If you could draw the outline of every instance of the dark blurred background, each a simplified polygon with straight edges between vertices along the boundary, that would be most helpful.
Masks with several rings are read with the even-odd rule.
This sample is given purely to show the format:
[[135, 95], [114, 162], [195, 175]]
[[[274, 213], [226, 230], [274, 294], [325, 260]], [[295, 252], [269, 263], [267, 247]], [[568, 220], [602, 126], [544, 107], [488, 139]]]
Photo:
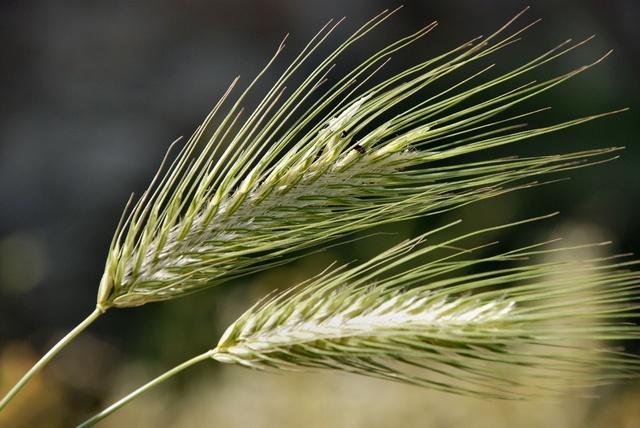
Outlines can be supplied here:
[[[172, 140], [190, 134], [237, 73], [247, 82], [273, 53], [285, 33], [291, 33], [285, 60], [301, 48], [330, 17], [349, 17], [332, 40], [333, 45], [361, 23], [397, 3], [384, 1], [169, 1], [4, 1], [0, 5], [1, 66], [0, 147], [0, 383], [3, 393], [53, 341], [91, 311], [111, 235], [130, 192], [142, 192]], [[442, 218], [394, 226], [395, 236], [342, 247], [269, 272], [190, 297], [129, 310], [112, 310], [75, 342], [0, 416], [0, 426], [68, 426], [155, 374], [215, 344], [225, 325], [271, 287], [285, 287], [317, 272], [331, 261], [366, 257], [397, 240], [452, 218], [464, 218], [471, 226], [490, 225], [560, 210], [561, 216], [503, 237], [511, 244], [562, 235], [581, 241], [614, 240], [610, 253], [640, 250], [639, 126], [640, 4], [637, 0], [567, 1], [529, 1], [532, 8], [522, 22], [544, 18], [520, 43], [499, 53], [492, 60], [504, 65], [520, 63], [570, 37], [581, 39], [595, 33], [598, 37], [587, 46], [545, 67], [538, 75], [549, 76], [575, 68], [613, 48], [616, 53], [593, 70], [544, 95], [528, 106], [554, 106], [550, 118], [556, 121], [630, 106], [631, 111], [511, 148], [511, 153], [552, 153], [614, 145], [627, 147], [619, 161], [569, 173], [570, 181], [525, 191], [458, 210]], [[599, 399], [529, 407], [467, 400], [345, 375], [265, 375], [218, 367], [213, 363], [196, 368], [134, 403], [104, 426], [316, 426], [557, 426], [640, 426], [640, 385], [636, 382], [604, 391]], [[393, 60], [388, 68], [396, 71], [499, 27], [528, 4], [518, 1], [404, 1], [405, 8], [361, 42], [342, 61], [345, 68], [390, 41], [437, 19], [441, 23], [436, 31]]]

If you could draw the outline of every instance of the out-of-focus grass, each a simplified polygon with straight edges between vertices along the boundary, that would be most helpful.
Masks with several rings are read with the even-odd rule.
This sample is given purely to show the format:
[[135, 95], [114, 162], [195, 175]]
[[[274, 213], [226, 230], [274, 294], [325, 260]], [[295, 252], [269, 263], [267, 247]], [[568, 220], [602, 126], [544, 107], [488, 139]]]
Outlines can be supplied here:
[[[628, 428], [640, 427], [640, 387], [600, 391], [603, 397], [590, 399], [572, 398], [547, 402], [522, 402], [486, 401], [449, 395], [413, 387], [354, 376], [330, 373], [295, 373], [277, 374], [257, 373], [237, 367], [215, 368], [213, 364], [201, 370], [180, 388], [162, 387], [151, 392], [104, 421], [101, 427], [154, 427], [169, 426], [179, 428], [207, 427], [298, 428], [343, 427], [347, 428], [426, 427], [438, 428], [471, 426], [480, 428], [523, 427], [607, 428], [612, 427]], [[0, 417], [0, 427], [63, 427], [72, 424], [71, 414], [77, 414], [66, 390], [61, 384], [49, 379], [42, 379], [32, 384], [7, 412]], [[107, 401], [120, 397], [156, 373], [141, 362], [130, 362], [122, 365], [110, 380], [111, 385]], [[15, 350], [3, 353], [2, 370], [20, 374], [25, 365], [30, 363], [35, 355]]]
[[[65, 408], [67, 395], [64, 387], [55, 381], [46, 376], [41, 376], [36, 379], [25, 388], [23, 394], [16, 398], [15, 402], [0, 414], [0, 427], [12, 427], [16, 428], [41, 426], [56, 427], [63, 426], [63, 422], [71, 409]], [[26, 345], [15, 343], [3, 347], [0, 356], [0, 391], [8, 390], [37, 359], [38, 355]]]
[[[154, 392], [106, 420], [103, 427], [148, 426], [195, 427], [200, 426], [278, 428], [297, 427], [365, 427], [369, 428], [398, 427], [458, 427], [471, 426], [480, 428], [517, 427], [639, 427], [637, 403], [640, 398], [640, 388], [626, 390], [621, 400], [610, 396], [611, 405], [600, 404], [600, 399], [593, 400], [572, 398], [550, 402], [522, 402], [488, 401], [452, 396], [398, 384], [392, 384], [359, 377], [334, 374], [259, 374], [236, 368], [224, 368], [215, 376], [203, 376], [193, 379], [181, 393], [171, 393], [166, 390]], [[114, 398], [144, 377], [141, 371], [123, 373]]]

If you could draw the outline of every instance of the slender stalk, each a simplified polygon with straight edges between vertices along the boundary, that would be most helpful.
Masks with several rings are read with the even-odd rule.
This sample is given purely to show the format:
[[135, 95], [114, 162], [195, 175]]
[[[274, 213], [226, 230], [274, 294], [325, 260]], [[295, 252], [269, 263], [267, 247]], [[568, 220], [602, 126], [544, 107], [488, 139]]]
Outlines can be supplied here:
[[170, 378], [182, 371], [198, 363], [210, 358], [213, 351], [210, 350], [176, 366], [170, 370], [157, 377], [111, 405], [89, 419], [80, 424], [77, 428], [81, 428], [93, 426], [98, 422], [122, 407], [148, 390]]
[[6, 407], [7, 405], [20, 390], [39, 372], [47, 365], [50, 360], [54, 357], [68, 344], [98, 318], [105, 310], [97, 306], [96, 309], [80, 323], [61, 339], [20, 379], [4, 397], [0, 403], [0, 411]]

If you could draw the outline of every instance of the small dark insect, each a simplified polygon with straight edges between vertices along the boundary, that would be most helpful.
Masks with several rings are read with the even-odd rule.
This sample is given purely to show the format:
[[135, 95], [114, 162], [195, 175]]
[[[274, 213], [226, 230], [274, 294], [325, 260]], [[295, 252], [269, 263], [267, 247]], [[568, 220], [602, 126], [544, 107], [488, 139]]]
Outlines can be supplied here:
[[346, 131], [342, 130], [344, 131], [341, 131], [340, 136], [340, 138], [345, 138], [347, 134]]
[[356, 144], [351, 148], [362, 154], [365, 154], [365, 148], [358, 144]]

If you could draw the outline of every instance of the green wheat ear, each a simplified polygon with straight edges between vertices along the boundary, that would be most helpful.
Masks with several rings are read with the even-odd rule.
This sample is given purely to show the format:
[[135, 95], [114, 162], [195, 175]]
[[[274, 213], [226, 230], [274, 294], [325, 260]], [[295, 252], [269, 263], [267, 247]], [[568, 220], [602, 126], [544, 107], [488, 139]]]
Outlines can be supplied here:
[[[485, 398], [522, 399], [576, 393], [579, 389], [639, 375], [640, 363], [638, 357], [607, 349], [597, 341], [640, 339], [640, 326], [625, 323], [622, 318], [637, 316], [637, 307], [628, 303], [640, 297], [640, 272], [627, 270], [638, 261], [612, 263], [605, 260], [537, 263], [470, 274], [463, 271], [475, 265], [509, 262], [535, 255], [568, 250], [551, 250], [533, 246], [487, 258], [457, 260], [470, 252], [460, 251], [394, 275], [386, 273], [414, 259], [463, 240], [467, 235], [441, 244], [423, 246], [421, 237], [407, 241], [358, 267], [326, 272], [294, 290], [269, 298], [249, 310], [229, 327], [210, 356], [220, 362], [237, 364], [256, 369], [332, 369], [416, 385], [447, 392]], [[515, 367], [521, 376], [514, 377]]]
[[[626, 322], [625, 318], [636, 317], [638, 306], [629, 304], [640, 297], [640, 272], [632, 270], [639, 262], [617, 258], [519, 263], [529, 258], [556, 253], [563, 254], [605, 243], [576, 247], [550, 248], [551, 241], [488, 257], [472, 257], [478, 248], [467, 250], [457, 249], [472, 237], [539, 219], [533, 219], [477, 231], [444, 242], [430, 243], [431, 235], [454, 226], [457, 222], [406, 241], [357, 266], [330, 267], [316, 276], [282, 293], [268, 296], [248, 310], [228, 327], [216, 347], [181, 364], [131, 393], [81, 425], [89, 426], [104, 418], [151, 388], [194, 364], [212, 359], [260, 370], [337, 370], [469, 396], [498, 399], [526, 399], [585, 393], [586, 388], [640, 375], [640, 358], [605, 346], [603, 340], [627, 341], [640, 338], [640, 326]], [[486, 265], [498, 267], [481, 269]]]
[[[523, 130], [519, 120], [545, 109], [537, 109], [525, 114], [502, 115], [511, 108], [587, 70], [599, 61], [538, 83], [512, 84], [513, 80], [585, 44], [565, 42], [510, 71], [476, 83], [491, 67], [471, 72], [443, 90], [431, 90], [433, 84], [517, 41], [520, 34], [533, 24], [506, 34], [516, 18], [487, 38], [477, 38], [374, 84], [366, 84], [395, 52], [415, 42], [437, 27], [436, 22], [381, 49], [345, 75], [333, 78], [334, 84], [320, 93], [329, 80], [333, 65], [348, 48], [391, 16], [394, 11], [385, 11], [358, 29], [322, 61], [286, 96], [285, 85], [308, 61], [341, 22], [326, 24], [286, 69], [251, 113], [243, 115], [242, 102], [284, 47], [284, 43], [266, 66], [228, 108], [224, 107], [239, 79], [234, 81], [201, 126], [175, 156], [170, 156], [139, 201], [124, 213], [110, 247], [94, 312], [51, 349], [16, 385], [0, 403], [0, 410], [65, 345], [109, 308], [136, 306], [181, 296], [291, 260], [299, 250], [321, 245], [350, 233], [382, 224], [437, 213], [536, 183], [525, 179], [603, 161], [618, 147], [558, 155], [521, 158], [512, 157], [470, 161], [465, 155], [488, 150], [580, 124], [604, 115], [594, 115], [544, 127]], [[508, 84], [498, 95], [484, 95]]]
[[[334, 60], [350, 45], [385, 20], [391, 13], [384, 13], [358, 30], [320, 64], [288, 97], [284, 97], [284, 84], [336, 27], [325, 27], [308, 45], [271, 88], [255, 110], [243, 121], [239, 120], [244, 92], [216, 126], [211, 125], [227, 94], [182, 150], [164, 177], [151, 186], [132, 211], [112, 242], [98, 296], [99, 308], [134, 306], [170, 299], [217, 285], [224, 281], [286, 262], [292, 253], [362, 229], [448, 209], [505, 192], [515, 180], [569, 168], [616, 149], [606, 149], [548, 157], [499, 159], [467, 163], [460, 157], [571, 126], [599, 116], [592, 116], [542, 128], [518, 131], [506, 122], [523, 116], [495, 121], [494, 116], [586, 70], [589, 65], [543, 82], [523, 85], [463, 108], [461, 103], [550, 61], [580, 45], [558, 47], [498, 77], [465, 89], [466, 78], [441, 93], [425, 92], [435, 81], [510, 44], [522, 30], [500, 38], [504, 28], [481, 42], [471, 42], [408, 69], [365, 90], [359, 88], [390, 54], [423, 36], [435, 27], [435, 23], [381, 50], [334, 84], [295, 119], [290, 119], [311, 94], [326, 81]], [[418, 96], [416, 103], [386, 120], [382, 116]]]

